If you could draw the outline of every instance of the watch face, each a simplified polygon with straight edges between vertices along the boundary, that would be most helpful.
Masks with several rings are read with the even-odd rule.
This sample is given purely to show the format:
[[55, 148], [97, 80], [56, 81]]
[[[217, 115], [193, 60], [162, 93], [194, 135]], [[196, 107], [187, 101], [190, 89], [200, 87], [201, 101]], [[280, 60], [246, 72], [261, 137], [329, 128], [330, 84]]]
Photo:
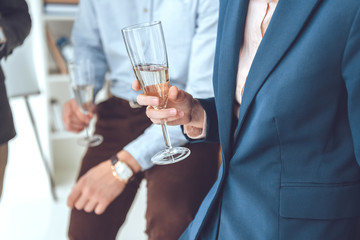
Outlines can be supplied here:
[[119, 161], [118, 157], [115, 155], [110, 159], [112, 164], [113, 174], [116, 177], [120, 180], [126, 183], [134, 174], [131, 168], [125, 163], [121, 161]]
[[116, 172], [119, 177], [124, 180], [127, 181], [133, 174], [132, 170], [124, 163], [122, 162], [120, 162], [116, 165], [115, 170]]

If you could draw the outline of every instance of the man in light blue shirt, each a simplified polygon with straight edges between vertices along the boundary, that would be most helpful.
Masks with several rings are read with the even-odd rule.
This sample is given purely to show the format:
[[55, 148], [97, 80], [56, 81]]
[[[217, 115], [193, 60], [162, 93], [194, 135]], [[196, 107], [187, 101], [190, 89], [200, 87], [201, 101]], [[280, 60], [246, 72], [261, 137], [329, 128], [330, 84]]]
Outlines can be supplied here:
[[[175, 164], [163, 166], [153, 166], [150, 160], [153, 155], [165, 147], [161, 129], [158, 125], [152, 125], [145, 115], [145, 109], [136, 104], [137, 93], [130, 88], [135, 77], [125, 47], [121, 33], [122, 28], [130, 25], [157, 20], [162, 21], [168, 53], [170, 78], [171, 83], [199, 98], [213, 97], [212, 76], [219, 2], [215, 0], [126, 0], [121, 1], [107, 0], [98, 1], [92, 0], [81, 0], [79, 13], [75, 22], [72, 36], [75, 52], [75, 60], [90, 59], [95, 67], [95, 94], [103, 87], [106, 72], [110, 81], [110, 98], [98, 105], [96, 110], [97, 120], [95, 132], [104, 137], [104, 142], [97, 147], [89, 148], [82, 162], [79, 178], [68, 199], [68, 204], [72, 209], [69, 230], [69, 239], [114, 239], [125, 218], [137, 191], [140, 182], [144, 177], [147, 181], [147, 205], [146, 218], [147, 222], [146, 233], [150, 239], [178, 239], [183, 231], [194, 216], [202, 200], [216, 179], [218, 162], [218, 145], [198, 143], [189, 145], [183, 135], [180, 127], [168, 127], [173, 146], [185, 145], [193, 151], [187, 159]], [[68, 130], [76, 132], [82, 131], [93, 115], [83, 115], [76, 104], [75, 100], [70, 100], [64, 106], [64, 121]], [[111, 170], [120, 167], [131, 173], [131, 177], [123, 175], [121, 171]]]

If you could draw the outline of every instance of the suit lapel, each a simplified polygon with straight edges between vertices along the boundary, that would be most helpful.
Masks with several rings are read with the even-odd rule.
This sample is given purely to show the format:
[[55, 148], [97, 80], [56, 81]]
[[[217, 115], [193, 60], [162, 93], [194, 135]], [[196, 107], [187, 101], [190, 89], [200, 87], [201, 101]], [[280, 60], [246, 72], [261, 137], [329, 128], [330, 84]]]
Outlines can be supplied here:
[[248, 110], [257, 93], [272, 71], [276, 66], [299, 34], [307, 19], [316, 5], [320, 0], [308, 0], [304, 1], [294, 0], [280, 0], [275, 11], [268, 28], [260, 45], [254, 59], [249, 73], [247, 79], [240, 109], [238, 125], [237, 126], [235, 136], [235, 141], [238, 136], [245, 117]]
[[214, 85], [215, 95], [217, 99], [216, 103], [217, 107], [217, 112], [219, 123], [219, 136], [225, 159], [228, 159], [231, 155], [231, 142], [233, 138], [232, 125], [233, 104], [235, 92], [237, 68], [238, 64], [240, 48], [243, 40], [244, 27], [248, 5], [248, 0], [229, 0], [223, 10], [223, 19], [220, 19], [217, 46], [217, 60], [215, 61], [214, 72]]
[[[231, 141], [234, 133], [231, 131], [232, 119], [232, 111], [236, 81], [237, 68], [240, 48], [243, 38], [244, 26], [248, 4], [248, 0], [222, 0], [220, 3], [220, 11], [218, 29], [218, 33], [213, 77], [218, 121], [220, 123], [218, 127], [223, 156], [223, 160], [219, 170], [219, 174], [217, 180], [200, 207], [198, 213], [191, 224], [190, 232], [191, 238], [198, 239], [202, 229], [206, 222], [211, 220], [204, 221], [204, 218], [212, 218], [211, 214], [217, 206], [217, 196], [220, 192], [220, 187], [224, 179], [227, 166], [226, 162], [231, 158]], [[205, 229], [204, 232], [209, 232], [215, 235], [218, 228], [214, 229]], [[210, 221], [215, 221], [212, 226], [217, 226], [219, 218], [215, 218]]]

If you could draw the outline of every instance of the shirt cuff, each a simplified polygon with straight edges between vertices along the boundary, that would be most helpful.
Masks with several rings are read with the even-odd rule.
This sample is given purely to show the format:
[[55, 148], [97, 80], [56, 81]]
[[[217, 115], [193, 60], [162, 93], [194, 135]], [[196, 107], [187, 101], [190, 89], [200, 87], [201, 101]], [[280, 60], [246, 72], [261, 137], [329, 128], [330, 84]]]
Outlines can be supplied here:
[[133, 156], [140, 166], [142, 171], [146, 170], [150, 168], [154, 165], [148, 158], [144, 157], [144, 153], [141, 152], [143, 151], [139, 151], [139, 146], [136, 145], [138, 144], [129, 143], [128, 145], [124, 147], [124, 150], [128, 152]]
[[184, 134], [186, 134], [189, 138], [194, 139], [202, 139], [206, 137], [206, 131], [207, 123], [206, 125], [207, 120], [206, 116], [206, 112], [204, 110], [204, 119], [203, 123], [202, 128], [198, 128], [190, 126], [184, 126]]

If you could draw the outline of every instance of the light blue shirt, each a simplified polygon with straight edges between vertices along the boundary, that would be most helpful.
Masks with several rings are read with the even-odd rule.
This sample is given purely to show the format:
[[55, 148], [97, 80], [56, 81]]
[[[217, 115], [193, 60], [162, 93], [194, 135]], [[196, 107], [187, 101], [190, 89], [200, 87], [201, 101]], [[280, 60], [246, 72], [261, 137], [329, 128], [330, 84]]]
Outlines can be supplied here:
[[[213, 97], [212, 76], [216, 37], [219, 4], [217, 0], [81, 0], [78, 14], [73, 28], [72, 39], [74, 46], [76, 59], [90, 58], [95, 67], [95, 93], [103, 87], [105, 74], [109, 71], [110, 91], [114, 96], [128, 100], [136, 100], [138, 93], [132, 90], [131, 86], [135, 78], [129, 58], [127, 54], [121, 32], [122, 28], [130, 25], [157, 20], [162, 22], [168, 54], [170, 80], [171, 84], [185, 90], [197, 98]], [[165, 147], [160, 125], [152, 125], [141, 135], [136, 139], [123, 148], [133, 156], [144, 170], [149, 168], [153, 165], [150, 160], [153, 155]], [[168, 128], [173, 147], [183, 145], [187, 142], [178, 126]]]

